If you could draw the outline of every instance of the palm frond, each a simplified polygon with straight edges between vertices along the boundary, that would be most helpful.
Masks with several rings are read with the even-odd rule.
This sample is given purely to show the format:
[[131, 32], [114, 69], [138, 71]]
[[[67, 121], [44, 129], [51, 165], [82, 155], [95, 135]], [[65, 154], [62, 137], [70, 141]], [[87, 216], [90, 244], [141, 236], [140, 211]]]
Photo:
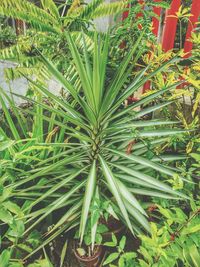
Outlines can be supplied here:
[[34, 29], [42, 31], [52, 32], [57, 33], [61, 32], [61, 29], [59, 29], [59, 23], [57, 19], [49, 14], [49, 13], [33, 4], [25, 0], [6, 0], [0, 3], [0, 14], [6, 16], [22, 20], [30, 24]]
[[127, 3], [124, 1], [118, 1], [120, 2], [107, 3], [103, 3], [98, 6], [90, 15], [89, 13], [89, 18], [93, 18], [94, 19], [96, 18], [108, 16], [120, 13], [122, 14], [123, 10], [127, 7]]

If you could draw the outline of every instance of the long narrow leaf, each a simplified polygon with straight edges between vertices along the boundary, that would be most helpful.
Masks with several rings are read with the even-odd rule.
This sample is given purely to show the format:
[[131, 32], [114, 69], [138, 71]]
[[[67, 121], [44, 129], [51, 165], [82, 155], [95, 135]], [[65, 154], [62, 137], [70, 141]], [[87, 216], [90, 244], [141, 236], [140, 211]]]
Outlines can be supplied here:
[[80, 225], [79, 233], [80, 237], [80, 243], [82, 243], [85, 230], [86, 224], [87, 223], [89, 210], [93, 195], [95, 190], [96, 180], [96, 161], [93, 162], [93, 163], [87, 180], [85, 193], [83, 203], [81, 218]]
[[114, 176], [113, 175], [109, 167], [105, 161], [100, 155], [99, 157], [103, 172], [108, 184], [109, 184], [109, 188], [115, 198], [120, 209], [122, 213], [127, 224], [127, 225], [133, 234], [133, 231], [131, 223], [126, 209], [121, 196], [119, 190], [117, 183]]

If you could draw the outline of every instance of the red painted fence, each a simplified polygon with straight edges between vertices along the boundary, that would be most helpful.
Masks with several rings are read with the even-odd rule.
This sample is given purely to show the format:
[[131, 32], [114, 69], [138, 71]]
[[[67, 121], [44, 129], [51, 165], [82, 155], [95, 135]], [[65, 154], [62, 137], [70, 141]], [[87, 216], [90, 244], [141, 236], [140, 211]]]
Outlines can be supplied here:
[[191, 56], [192, 44], [191, 39], [190, 41], [191, 35], [191, 34], [194, 30], [198, 21], [198, 19], [200, 15], [200, 0], [193, 0], [193, 2], [191, 8], [191, 15], [187, 30], [185, 43], [184, 48], [184, 52], [187, 53], [189, 53], [184, 57], [188, 57]]
[[[152, 24], [153, 28], [152, 32], [153, 32], [155, 36], [158, 36], [158, 34], [160, 22], [157, 17], [153, 17], [152, 20]], [[155, 7], [154, 6], [153, 11], [159, 18], [161, 14], [161, 10], [163, 10], [159, 7]], [[162, 0], [156, 0], [153, 2], [159, 2]]]

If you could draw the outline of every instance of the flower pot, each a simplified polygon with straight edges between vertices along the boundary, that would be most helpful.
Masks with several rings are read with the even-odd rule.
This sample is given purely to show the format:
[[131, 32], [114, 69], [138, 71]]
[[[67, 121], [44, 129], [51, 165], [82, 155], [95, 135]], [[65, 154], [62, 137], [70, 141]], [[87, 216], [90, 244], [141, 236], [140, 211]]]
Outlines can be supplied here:
[[103, 249], [102, 251], [102, 246], [96, 246], [96, 249], [94, 255], [90, 256], [80, 256], [76, 249], [74, 251], [75, 256], [80, 264], [81, 267], [98, 267], [102, 259]]

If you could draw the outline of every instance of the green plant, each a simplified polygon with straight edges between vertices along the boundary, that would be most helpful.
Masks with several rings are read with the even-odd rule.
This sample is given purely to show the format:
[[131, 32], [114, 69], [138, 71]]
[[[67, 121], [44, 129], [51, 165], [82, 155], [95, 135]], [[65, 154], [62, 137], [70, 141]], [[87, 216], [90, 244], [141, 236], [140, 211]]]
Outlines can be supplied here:
[[170, 17], [175, 18], [178, 20], [178, 36], [176, 41], [178, 42], [179, 46], [178, 48], [181, 49], [183, 48], [184, 41], [183, 43], [183, 37], [186, 33], [186, 31], [188, 23], [190, 23], [190, 17], [193, 15], [190, 12], [190, 7], [186, 7], [183, 5], [182, 4], [179, 8], [179, 10], [174, 14], [176, 15], [170, 15]]
[[[111, 210], [112, 215], [114, 212], [108, 201], [106, 201], [100, 200], [98, 191], [96, 191], [95, 194], [95, 198], [94, 198], [90, 208], [90, 217], [87, 222], [83, 238], [83, 244], [77, 245], [77, 252], [78, 252], [80, 256], [86, 256], [84, 255], [90, 256], [93, 254], [95, 246], [98, 246], [102, 244], [103, 239], [102, 234], [103, 234], [108, 231], [108, 229], [105, 224], [100, 223], [98, 219], [102, 218], [109, 216], [104, 211], [105, 207], [109, 208], [108, 209], [108, 213], [109, 215], [109, 210]], [[75, 235], [75, 240], [76, 238], [79, 242], [79, 230], [78, 228]]]
[[143, 37], [143, 42], [145, 51], [140, 50], [140, 47], [138, 47], [138, 52], [142, 53], [139, 59], [139, 64], [133, 70], [133, 72], [141, 65], [144, 63], [142, 59], [142, 54], [148, 54], [150, 43], [156, 43], [156, 36], [152, 32], [152, 17], [156, 16], [152, 9], [154, 6], [158, 6], [162, 8], [166, 9], [170, 6], [166, 2], [162, 1], [156, 2], [147, 0], [143, 5], [136, 0], [131, 2], [125, 9], [127, 17], [122, 19], [122, 14], [115, 14], [115, 22], [111, 29], [112, 52], [115, 55], [111, 63], [112, 64], [120, 64], [127, 52], [132, 45], [139, 37], [142, 29], [145, 28], [146, 30]]
[[[116, 248], [117, 252], [114, 252], [109, 255], [105, 260], [103, 264], [103, 266], [108, 265], [108, 263], [110, 267], [117, 267], [115, 266], [122, 267], [129, 267], [133, 266], [133, 263], [135, 263], [135, 259], [137, 255], [135, 252], [125, 252], [126, 238], [126, 236], [123, 236], [119, 242], [119, 244], [116, 237], [113, 233], [112, 235], [112, 241], [108, 242], [107, 241], [104, 245], [107, 247], [112, 247]], [[112, 264], [110, 263], [116, 262], [117, 260], [117, 265]]]
[[140, 247], [139, 252], [143, 257], [143, 259], [138, 257], [140, 266], [144, 267], [149, 265], [154, 266], [182, 266], [183, 263], [185, 267], [186, 266], [198, 266], [200, 257], [199, 250], [200, 243], [199, 242], [200, 231], [199, 220], [199, 213], [198, 200], [196, 203], [192, 202], [192, 210], [189, 215], [189, 216], [185, 213], [179, 208], [173, 207], [169, 209], [163, 208], [157, 205], [157, 212], [163, 216], [163, 221], [159, 220], [159, 224], [151, 223], [152, 232], [151, 237], [143, 236], [145, 235], [140, 236], [142, 243]]
[[149, 213], [150, 211], [155, 221], [151, 223], [151, 236], [143, 235], [139, 235], [139, 239], [141, 240], [141, 245], [137, 251], [127, 251], [125, 244], [126, 237], [122, 238], [119, 245], [115, 236], [112, 237], [112, 241], [104, 244], [109, 247], [116, 247], [118, 252], [113, 252], [109, 254], [104, 263], [107, 266], [114, 267], [113, 263], [117, 262], [117, 266], [127, 267], [132, 266], [141, 267], [154, 266], [152, 267], [176, 266], [199, 267], [200, 255], [199, 251], [200, 245], [199, 239], [200, 235], [199, 216], [200, 212], [199, 207], [199, 200], [191, 200], [191, 209], [189, 212], [185, 212], [181, 209], [171, 205], [169, 208], [164, 208], [157, 204], [149, 208]]
[[[142, 195], [175, 199], [187, 198], [184, 194], [171, 188], [167, 183], [159, 180], [177, 176], [176, 172], [163, 163], [186, 158], [181, 155], [158, 155], [152, 154], [156, 145], [166, 141], [165, 136], [178, 134], [186, 131], [171, 127], [178, 122], [162, 120], [145, 120], [144, 116], [166, 106], [171, 102], [155, 104], [137, 111], [133, 108], [149, 103], [159, 96], [177, 86], [177, 84], [164, 87], [158, 92], [154, 93], [127, 107], [124, 107], [124, 101], [144, 84], [147, 80], [178, 60], [177, 56], [160, 66], [153, 72], [144, 76], [149, 66], [140, 72], [129, 85], [127, 81], [133, 67], [127, 67], [137, 48], [141, 44], [142, 34], [138, 40], [118, 67], [113, 76], [107, 75], [107, 69], [109, 45], [109, 33], [103, 39], [95, 32], [94, 41], [94, 51], [90, 57], [85, 46], [83, 56], [78, 50], [70, 34], [66, 36], [73, 60], [74, 65], [78, 73], [81, 83], [78, 87], [73, 82], [66, 79], [49, 60], [38, 52], [40, 59], [46, 67], [51, 75], [55, 77], [66, 91], [67, 97], [56, 96], [50, 92], [38, 81], [34, 81], [27, 77], [34, 94], [34, 98], [20, 97], [33, 103], [32, 108], [19, 110], [8, 96], [1, 90], [1, 102], [6, 120], [5, 127], [0, 129], [3, 151], [1, 158], [3, 164], [1, 181], [6, 201], [17, 199], [24, 215], [12, 214], [10, 221], [5, 222], [6, 227], [2, 239], [10, 239], [8, 227], [13, 220], [19, 222], [21, 218], [25, 228], [15, 240], [15, 246], [31, 231], [37, 227], [41, 227], [41, 231], [45, 233], [42, 244], [30, 252], [26, 258], [42, 248], [62, 233], [80, 225], [79, 230], [80, 245], [83, 241], [87, 220], [91, 216], [90, 209], [92, 203], [98, 191], [100, 198], [110, 199], [111, 204], [117, 215], [127, 226], [133, 234], [142, 232], [142, 227], [146, 231], [150, 231], [146, 212], [143, 207]], [[19, 124], [19, 130], [4, 103], [5, 98], [9, 101]], [[134, 140], [135, 144], [130, 154], [126, 153], [126, 146]], [[31, 118], [31, 125], [26, 124], [25, 114], [29, 114]], [[96, 230], [91, 232], [92, 246], [95, 242]], [[7, 210], [7, 214], [14, 213]], [[179, 178], [184, 180], [184, 176]]]
[[[95, 244], [91, 244], [93, 243], [91, 238], [92, 236], [92, 231], [94, 231], [94, 225], [89, 225], [86, 225], [86, 227], [83, 239], [83, 244], [79, 246], [78, 244], [76, 249], [80, 256], [89, 256], [93, 255], [95, 247], [96, 246], [98, 246], [102, 244], [102, 234], [108, 231], [107, 227], [103, 224], [97, 224], [97, 226], [95, 230], [96, 232], [94, 243]], [[75, 238], [79, 239], [79, 234], [77, 231]]]
[[[190, 154], [191, 156], [195, 161], [195, 162], [192, 166], [192, 171], [196, 173], [195, 174], [199, 176], [200, 174], [200, 168], [199, 170], [200, 166], [200, 149], [198, 148], [196, 152], [197, 153], [192, 153]], [[199, 140], [197, 140], [197, 144], [199, 144]]]
[[[22, 261], [18, 261], [18, 263], [16, 260], [12, 261], [11, 256], [11, 251], [7, 250], [5, 250], [0, 254], [0, 258], [1, 266], [4, 267], [24, 267], [24, 265]], [[44, 254], [46, 256], [42, 259], [36, 260], [32, 263], [25, 266], [30, 267], [39, 267], [43, 266], [48, 267], [53, 267], [53, 266], [48, 257], [44, 249]]]
[[5, 17], [1, 16], [0, 17], [0, 28], [1, 32], [0, 39], [0, 49], [2, 49], [6, 47], [7, 46], [13, 45], [16, 41], [16, 35], [12, 27], [8, 25], [7, 25]]
[[[40, 50], [45, 56], [53, 61], [62, 73], [67, 74], [71, 71], [73, 76], [75, 70], [69, 67], [70, 56], [68, 60], [69, 51], [66, 45], [66, 38], [65, 36], [69, 30], [73, 34], [77, 44], [82, 47], [83, 43], [81, 36], [83, 33], [85, 36], [85, 41], [89, 47], [92, 46], [91, 37], [90, 37], [93, 33], [94, 26], [92, 21], [96, 18], [123, 12], [123, 9], [127, 4], [123, 1], [112, 3], [106, 3], [102, 0], [94, 0], [88, 4], [76, 0], [62, 4], [56, 5], [54, 0], [40, 0], [37, 5], [27, 0], [18, 0], [16, 1], [6, 0], [0, 2], [0, 14], [4, 16], [10, 17], [24, 21], [27, 25], [27, 30], [25, 35], [18, 36], [16, 44], [7, 48], [1, 50], [0, 55], [0, 59], [10, 60], [18, 63], [19, 65], [15, 68], [6, 69], [7, 78], [11, 80], [22, 76], [22, 74], [29, 75], [37, 75], [43, 81], [48, 78], [46, 70], [39, 60], [35, 48]], [[63, 60], [63, 55], [66, 55], [65, 60]]]
[[[180, 79], [184, 82], [179, 86], [161, 96], [167, 100], [165, 101], [176, 100], [175, 102], [159, 111], [154, 114], [154, 118], [166, 118], [170, 120], [176, 117], [180, 121], [181, 121], [185, 129], [194, 129], [197, 131], [187, 132], [180, 135], [172, 136], [165, 144], [158, 148], [159, 153], [167, 150], [177, 152], [175, 151], [183, 152], [188, 154], [192, 151], [196, 149], [196, 139], [198, 139], [199, 133], [199, 79], [198, 64], [199, 60], [198, 58], [199, 50], [198, 45], [192, 52], [191, 62], [188, 60], [187, 62], [184, 60], [174, 66], [174, 69], [169, 69], [164, 73], [159, 73], [151, 79], [151, 89], [144, 93], [147, 96], [160, 90], [160, 87], [164, 86], [168, 86], [174, 83], [178, 79], [182, 78]], [[150, 52], [151, 56], [145, 55], [142, 57], [146, 65], [152, 62], [152, 67], [151, 71], [164, 61], [174, 56], [175, 54], [172, 50], [164, 54], [160, 45], [155, 45], [150, 48]], [[188, 161], [183, 163], [187, 166], [186, 171], [190, 166], [190, 162]], [[184, 56], [183, 52], [178, 54], [182, 57]], [[185, 63], [188, 64], [186, 67]], [[198, 40], [195, 41], [198, 43]]]
[[[125, 4], [119, 3], [107, 4], [102, 1], [93, 1], [89, 4], [84, 6], [80, 1], [73, 1], [71, 5], [67, 3], [63, 5], [57, 6], [53, 0], [46, 1], [42, 0], [39, 3], [40, 7], [33, 3], [29, 2], [25, 0], [19, 0], [15, 1], [11, 0], [7, 0], [2, 2], [0, 6], [0, 13], [5, 16], [10, 17], [16, 18], [24, 21], [28, 23], [32, 28], [37, 30], [41, 32], [45, 32], [61, 34], [65, 30], [71, 27], [75, 29], [79, 29], [79, 23], [87, 23], [86, 19], [96, 18], [100, 16], [110, 15], [114, 12], [119, 11]], [[61, 8], [61, 14], [59, 13]]]

